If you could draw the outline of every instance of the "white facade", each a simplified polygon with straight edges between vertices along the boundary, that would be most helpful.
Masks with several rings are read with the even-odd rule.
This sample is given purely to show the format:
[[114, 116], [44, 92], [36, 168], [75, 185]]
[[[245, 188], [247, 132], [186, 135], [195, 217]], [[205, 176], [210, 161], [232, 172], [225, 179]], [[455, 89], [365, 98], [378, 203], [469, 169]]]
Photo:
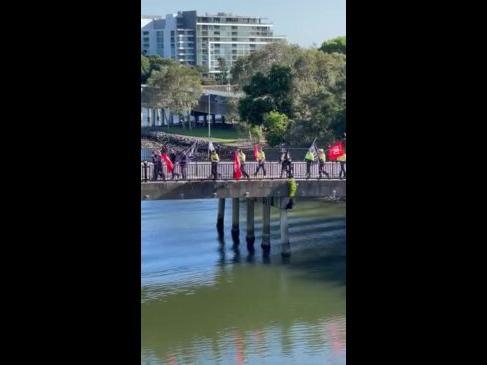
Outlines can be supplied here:
[[185, 11], [166, 15], [165, 19], [158, 17], [143, 17], [141, 22], [142, 32], [142, 50], [148, 55], [159, 55], [165, 58], [171, 58], [185, 64], [206, 67], [210, 73], [220, 73], [218, 58], [225, 59], [226, 68], [230, 69], [235, 61], [240, 57], [250, 54], [270, 43], [285, 40], [283, 36], [274, 36], [272, 29], [273, 25], [263, 18], [239, 16], [225, 13], [219, 13], [215, 15], [200, 15], [195, 11]]

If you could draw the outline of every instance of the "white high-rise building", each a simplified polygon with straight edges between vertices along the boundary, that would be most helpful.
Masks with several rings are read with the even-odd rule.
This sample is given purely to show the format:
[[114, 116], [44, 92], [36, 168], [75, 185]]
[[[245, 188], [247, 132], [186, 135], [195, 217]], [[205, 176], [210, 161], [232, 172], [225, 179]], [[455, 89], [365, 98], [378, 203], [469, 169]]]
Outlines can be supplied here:
[[220, 73], [219, 60], [221, 57], [225, 62], [226, 66], [229, 70], [238, 57], [250, 54], [269, 43], [281, 41], [286, 38], [282, 36], [274, 36], [272, 28], [273, 24], [263, 18], [240, 16], [224, 13], [199, 15], [196, 11], [185, 11], [174, 14], [169, 14], [163, 19], [159, 17], [142, 17], [141, 28], [141, 41], [142, 53], [149, 55], [159, 55], [166, 58], [171, 58], [185, 64], [205, 67], [211, 73]]

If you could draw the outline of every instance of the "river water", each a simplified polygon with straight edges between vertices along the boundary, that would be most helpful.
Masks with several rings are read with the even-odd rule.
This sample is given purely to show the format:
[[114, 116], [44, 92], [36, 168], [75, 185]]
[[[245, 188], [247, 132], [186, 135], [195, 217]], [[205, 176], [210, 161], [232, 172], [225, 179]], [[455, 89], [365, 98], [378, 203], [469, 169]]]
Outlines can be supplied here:
[[216, 231], [217, 200], [142, 201], [142, 299], [141, 308], [142, 344], [141, 365], [208, 364], [298, 364], [302, 365], [345, 364], [345, 292], [345, 204], [315, 200], [309, 201], [298, 200], [293, 210], [289, 211], [289, 235], [293, 253], [288, 260], [281, 257], [279, 243], [279, 212], [272, 207], [271, 244], [271, 256], [263, 257], [260, 247], [261, 237], [261, 203], [255, 203], [255, 252], [249, 252], [245, 239], [245, 204], [240, 203], [240, 246], [234, 246], [230, 233], [231, 217], [231, 200], [227, 198], [225, 216], [225, 238], [219, 239]]

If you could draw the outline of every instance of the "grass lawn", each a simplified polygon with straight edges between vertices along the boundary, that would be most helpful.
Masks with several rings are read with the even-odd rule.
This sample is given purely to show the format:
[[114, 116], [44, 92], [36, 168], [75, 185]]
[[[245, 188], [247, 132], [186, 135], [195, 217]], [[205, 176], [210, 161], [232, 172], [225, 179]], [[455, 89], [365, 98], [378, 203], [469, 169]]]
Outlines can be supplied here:
[[[240, 135], [238, 131], [234, 128], [224, 129], [211, 128], [211, 136], [210, 140], [214, 142], [225, 143], [233, 143], [240, 139], [245, 137]], [[169, 133], [202, 138], [208, 139], [208, 128], [195, 128], [191, 130], [187, 129], [183, 129], [179, 127], [172, 127], [168, 129], [164, 127], [164, 132]]]

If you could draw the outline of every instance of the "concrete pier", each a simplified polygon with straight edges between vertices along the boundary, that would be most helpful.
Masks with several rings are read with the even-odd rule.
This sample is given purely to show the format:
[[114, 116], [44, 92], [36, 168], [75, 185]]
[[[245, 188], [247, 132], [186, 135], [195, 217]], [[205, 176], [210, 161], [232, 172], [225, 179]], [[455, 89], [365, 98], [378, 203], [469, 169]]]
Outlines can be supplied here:
[[255, 202], [254, 198], [248, 198], [247, 201], [247, 236], [246, 234], [247, 245], [253, 247], [253, 246], [255, 239], [255, 231], [254, 226], [255, 228], [254, 213], [254, 202]]
[[232, 236], [234, 243], [238, 244], [239, 242], [239, 198], [233, 198], [232, 201], [232, 228], [231, 230]]
[[217, 225], [217, 230], [220, 236], [222, 236], [224, 232], [224, 223], [225, 203], [225, 198], [219, 198], [218, 206]]
[[269, 251], [270, 249], [270, 217], [271, 203], [271, 199], [272, 198], [268, 197], [267, 198], [263, 198], [263, 219], [262, 238], [262, 242], [261, 246], [264, 250], [265, 251]]
[[282, 256], [290, 256], [290, 245], [288, 233], [288, 214], [287, 209], [281, 207], [280, 210], [280, 233], [282, 252], [281, 251]]

